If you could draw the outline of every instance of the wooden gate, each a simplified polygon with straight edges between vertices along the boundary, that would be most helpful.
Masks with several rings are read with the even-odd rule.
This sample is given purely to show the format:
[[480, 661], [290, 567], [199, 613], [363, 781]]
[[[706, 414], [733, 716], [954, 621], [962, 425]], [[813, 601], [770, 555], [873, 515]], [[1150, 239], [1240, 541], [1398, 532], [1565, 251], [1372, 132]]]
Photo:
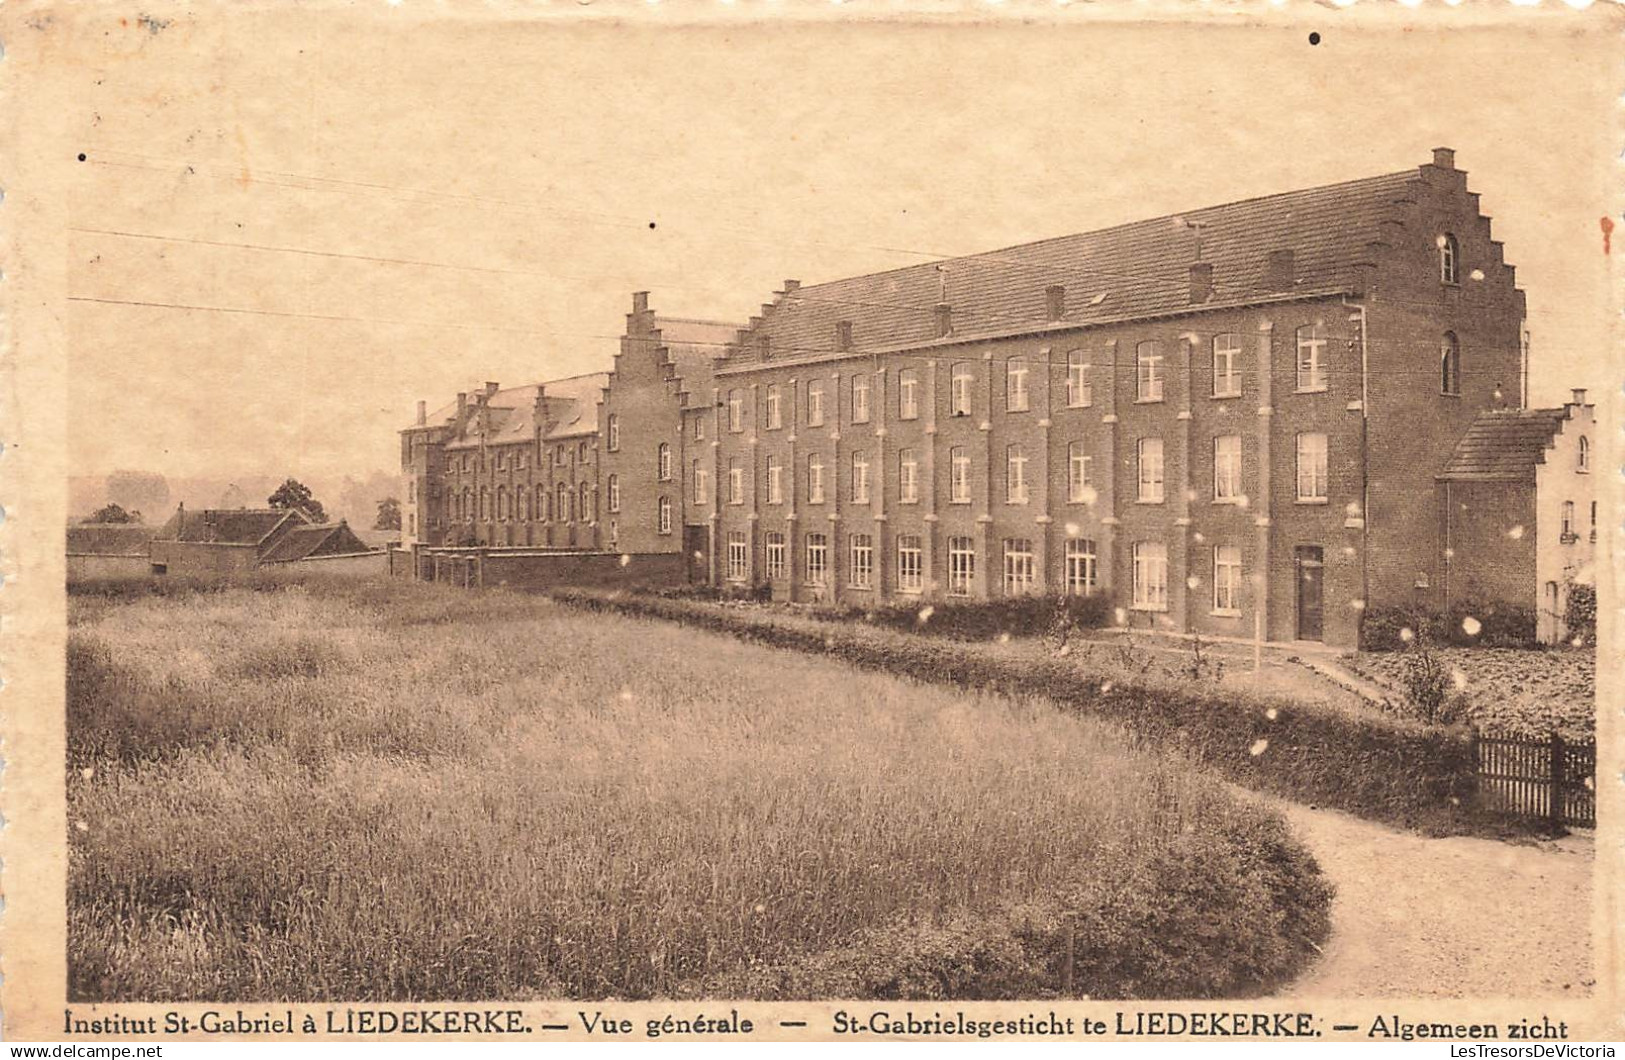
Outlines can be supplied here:
[[1554, 825], [1594, 827], [1596, 810], [1595, 793], [1596, 743], [1568, 741], [1555, 734], [1545, 739], [1478, 733], [1475, 739], [1479, 803], [1486, 809], [1543, 819]]

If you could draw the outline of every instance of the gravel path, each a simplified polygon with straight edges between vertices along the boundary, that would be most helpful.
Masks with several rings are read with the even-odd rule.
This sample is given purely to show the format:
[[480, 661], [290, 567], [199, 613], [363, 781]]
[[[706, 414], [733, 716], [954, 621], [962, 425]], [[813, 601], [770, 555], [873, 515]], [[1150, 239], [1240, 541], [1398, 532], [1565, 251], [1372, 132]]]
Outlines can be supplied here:
[[1584, 832], [1554, 841], [1520, 844], [1465, 837], [1434, 838], [1398, 831], [1335, 811], [1277, 803], [1338, 890], [1333, 909], [1333, 933], [1323, 958], [1280, 996], [1288, 997], [1364, 997], [1425, 996], [1481, 998], [1586, 995], [1594, 985], [1591, 942], [1592, 839]]

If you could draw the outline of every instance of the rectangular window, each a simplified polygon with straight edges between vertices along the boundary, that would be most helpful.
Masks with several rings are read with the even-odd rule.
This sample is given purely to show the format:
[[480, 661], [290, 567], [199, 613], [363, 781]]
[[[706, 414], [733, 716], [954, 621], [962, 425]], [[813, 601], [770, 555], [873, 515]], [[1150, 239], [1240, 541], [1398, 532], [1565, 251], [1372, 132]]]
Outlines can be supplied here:
[[821, 456], [815, 453], [808, 456], [807, 477], [808, 504], [820, 504], [824, 502], [824, 467]]
[[780, 388], [776, 385], [771, 385], [767, 388], [765, 403], [766, 429], [779, 429], [782, 425], [782, 399]]
[[1092, 595], [1098, 587], [1098, 564], [1096, 546], [1092, 539], [1067, 539], [1065, 547], [1065, 569], [1066, 591], [1072, 595]]
[[952, 503], [971, 503], [970, 467], [970, 459], [966, 449], [959, 447], [955, 447], [950, 450], [950, 499]]
[[1326, 365], [1327, 333], [1325, 326], [1318, 324], [1297, 328], [1297, 390], [1302, 391], [1322, 391], [1327, 389], [1327, 369]]
[[693, 494], [696, 505], [703, 506], [709, 504], [708, 493], [708, 473], [699, 460], [695, 460], [692, 468]]
[[827, 535], [820, 533], [809, 533], [806, 538], [806, 580], [809, 585], [822, 586], [826, 583], [828, 564], [828, 552]]
[[1006, 395], [1008, 412], [1029, 411], [1029, 390], [1028, 386], [1029, 370], [1027, 363], [1023, 358], [1015, 357], [1009, 359], [1006, 364]]
[[1298, 501], [1311, 502], [1325, 502], [1328, 498], [1327, 465], [1327, 436], [1322, 433], [1301, 433], [1296, 436], [1296, 493]]
[[1033, 591], [1035, 584], [1035, 563], [1031, 539], [1011, 538], [1003, 541], [1004, 575], [1004, 590], [1006, 595], [1023, 595]]
[[1071, 442], [1068, 448], [1068, 503], [1092, 503], [1094, 496], [1092, 485], [1092, 460], [1083, 442]]
[[821, 426], [824, 421], [824, 385], [822, 381], [810, 381], [807, 385], [807, 425], [812, 426]]
[[914, 504], [918, 502], [919, 465], [916, 451], [912, 449], [901, 449], [899, 453], [899, 502], [905, 504]]
[[1160, 344], [1156, 341], [1145, 341], [1138, 344], [1136, 353], [1137, 379], [1136, 400], [1143, 402], [1155, 402], [1164, 400], [1164, 359]]
[[609, 512], [617, 514], [620, 510], [620, 488], [618, 475], [612, 474], [607, 477], [607, 504]]
[[1241, 395], [1241, 381], [1239, 365], [1240, 345], [1239, 337], [1234, 334], [1221, 334], [1212, 339], [1212, 397], [1234, 397]]
[[1141, 610], [1166, 611], [1168, 606], [1167, 591], [1167, 548], [1163, 543], [1139, 542], [1133, 546], [1133, 608]]
[[1240, 547], [1234, 546], [1216, 546], [1213, 551], [1213, 611], [1222, 614], [1240, 614], [1240, 590], [1242, 574]]
[[972, 397], [973, 369], [970, 364], [960, 363], [952, 366], [951, 387], [951, 415], [957, 417], [969, 417], [972, 411]]
[[785, 578], [787, 558], [785, 536], [780, 532], [769, 532], [764, 535], [764, 575], [769, 580], [781, 580]]
[[1013, 505], [1024, 505], [1028, 503], [1029, 495], [1026, 471], [1028, 459], [1023, 446], [1018, 445], [1007, 446], [1006, 503]]
[[728, 422], [728, 428], [730, 432], [737, 433], [743, 431], [743, 392], [737, 388], [728, 392], [727, 406]]
[[853, 423], [867, 423], [870, 419], [870, 383], [867, 376], [860, 374], [852, 377], [851, 384], [851, 415]]
[[766, 465], [767, 487], [767, 503], [776, 505], [783, 503], [782, 482], [782, 469], [780, 458], [774, 455], [767, 457]]
[[[657, 499], [657, 532], [662, 535], [672, 534], [673, 516], [672, 504], [669, 497], [662, 496]], [[568, 508], [569, 498], [561, 491], [559, 501], [559, 519], [567, 521], [569, 518]]]
[[727, 578], [731, 581], [744, 581], [747, 575], [748, 557], [747, 535], [744, 531], [730, 531], [727, 540]]
[[1092, 385], [1089, 374], [1090, 366], [1087, 352], [1083, 350], [1073, 350], [1068, 353], [1066, 390], [1068, 407], [1076, 408], [1092, 406]]
[[872, 536], [868, 534], [852, 534], [850, 540], [851, 565], [849, 575], [851, 588], [865, 589], [872, 588], [874, 553]]
[[1163, 443], [1160, 438], [1141, 438], [1138, 443], [1138, 485], [1137, 500], [1142, 503], [1162, 503], [1164, 499], [1164, 476]]
[[700, 441], [704, 440], [706, 436], [705, 431], [705, 425], [704, 412], [693, 416], [693, 436], [695, 440]]
[[897, 536], [898, 590], [902, 592], [920, 592], [923, 588], [923, 559], [922, 540], [919, 535], [903, 534]]
[[1213, 441], [1213, 499], [1217, 502], [1235, 502], [1241, 497], [1241, 452], [1242, 440], [1240, 435], [1216, 436]]
[[853, 453], [851, 459], [851, 501], [856, 504], [869, 504], [869, 462], [866, 452], [859, 451]]
[[730, 459], [728, 470], [729, 503], [733, 505], [742, 505], [744, 501], [744, 470], [740, 465], [737, 459]]
[[899, 372], [899, 419], [910, 420], [918, 418], [919, 412], [919, 385], [917, 372], [913, 369], [904, 369]]
[[956, 536], [948, 539], [948, 594], [955, 596], [967, 596], [971, 595], [975, 574], [975, 551], [973, 538], [966, 536]]
[[1571, 501], [1564, 501], [1561, 507], [1561, 534], [1564, 539], [1574, 535], [1575, 519], [1575, 504]]

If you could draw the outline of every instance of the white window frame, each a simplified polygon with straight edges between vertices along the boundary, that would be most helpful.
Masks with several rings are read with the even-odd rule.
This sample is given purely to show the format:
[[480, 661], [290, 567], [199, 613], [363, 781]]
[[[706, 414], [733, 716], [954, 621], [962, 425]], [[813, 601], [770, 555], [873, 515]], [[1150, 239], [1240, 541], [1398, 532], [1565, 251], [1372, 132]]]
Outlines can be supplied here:
[[782, 428], [782, 396], [780, 388], [776, 383], [768, 386], [765, 399], [765, 409], [766, 429], [774, 430]]
[[726, 579], [732, 582], [744, 582], [748, 576], [748, 539], [745, 532], [736, 530], [728, 533], [726, 544]]
[[808, 382], [807, 391], [807, 425], [811, 427], [823, 426], [824, 422], [823, 382], [819, 380], [813, 380]]
[[1445, 232], [1438, 238], [1440, 283], [1451, 285], [1458, 285], [1460, 272], [1460, 245], [1453, 233]]
[[741, 505], [745, 504], [744, 475], [744, 469], [737, 458], [730, 458], [728, 469], [729, 505]]
[[917, 451], [911, 448], [900, 449], [898, 454], [899, 462], [899, 504], [917, 504], [919, 499], [919, 467]]
[[1328, 332], [1324, 324], [1316, 323], [1302, 326], [1296, 329], [1296, 392], [1301, 393], [1323, 392], [1329, 389], [1329, 375], [1327, 361], [1329, 342]]
[[730, 433], [739, 433], [743, 431], [743, 391], [738, 388], [729, 390], [727, 400], [728, 426]]
[[827, 584], [828, 576], [828, 536], [820, 532], [807, 533], [805, 544], [806, 550], [806, 584], [821, 587]]
[[1240, 397], [1242, 392], [1241, 374], [1238, 363], [1242, 350], [1240, 335], [1233, 333], [1222, 333], [1214, 336], [1211, 341], [1212, 361], [1212, 398]]
[[1212, 498], [1215, 503], [1237, 503], [1241, 498], [1242, 458], [1242, 435], [1221, 435], [1214, 437], [1212, 444], [1213, 467]]
[[823, 504], [825, 499], [824, 480], [824, 467], [821, 454], [814, 453], [809, 455], [807, 463], [808, 475], [808, 482], [807, 487], [809, 504]]
[[661, 535], [668, 535], [672, 533], [672, 505], [669, 497], [663, 495], [657, 499], [657, 533]]
[[1165, 398], [1165, 358], [1159, 340], [1143, 340], [1136, 345], [1136, 403], [1162, 402]]
[[956, 362], [951, 369], [951, 417], [970, 417], [973, 413], [974, 373], [973, 366], [968, 362]]
[[657, 481], [666, 482], [672, 480], [672, 449], [669, 443], [661, 442], [657, 447]]
[[1029, 595], [1036, 590], [1036, 565], [1031, 538], [1007, 538], [1002, 541], [1003, 561], [1003, 580], [1004, 592], [1006, 596]]
[[954, 447], [949, 450], [950, 464], [950, 503], [959, 504], [968, 504], [972, 502], [971, 463], [968, 451], [965, 447]]
[[868, 423], [870, 419], [870, 381], [866, 375], [860, 373], [851, 376], [851, 418], [853, 423]]
[[870, 504], [869, 461], [867, 451], [859, 450], [851, 453], [851, 501], [855, 504]]
[[1029, 373], [1030, 368], [1025, 357], [1015, 356], [1006, 360], [1006, 411], [1010, 413], [1030, 411]]
[[1582, 474], [1588, 474], [1591, 468], [1590, 455], [1590, 444], [1587, 436], [1582, 435], [1577, 438], [1576, 472]]
[[1068, 351], [1066, 391], [1067, 408], [1091, 407], [1092, 403], [1092, 385], [1089, 375], [1090, 367], [1090, 356], [1086, 350], [1076, 349]]
[[767, 503], [774, 505], [783, 504], [782, 476], [783, 468], [778, 455], [769, 455], [766, 459], [766, 481]]
[[1441, 336], [1440, 347], [1440, 394], [1448, 396], [1461, 396], [1461, 376], [1460, 372], [1461, 356], [1459, 339], [1455, 332], [1447, 331]]
[[1295, 449], [1296, 465], [1296, 499], [1298, 503], [1327, 503], [1329, 499], [1328, 465], [1329, 444], [1327, 434], [1317, 432], [1303, 432], [1296, 435]]
[[916, 420], [919, 415], [919, 402], [918, 398], [919, 386], [918, 373], [913, 369], [903, 369], [898, 374], [899, 397], [899, 420]]
[[1212, 576], [1213, 586], [1212, 614], [1228, 616], [1241, 614], [1241, 588], [1243, 581], [1242, 555], [1239, 545], [1215, 545], [1212, 554], [1213, 572]]
[[1164, 612], [1168, 610], [1168, 562], [1166, 545], [1161, 542], [1142, 542], [1133, 544], [1133, 589], [1132, 606], [1135, 610]]
[[948, 569], [947, 589], [948, 595], [962, 597], [972, 595], [975, 577], [976, 553], [973, 536], [953, 536], [948, 539], [947, 556]]
[[897, 588], [899, 592], [914, 593], [923, 591], [924, 580], [923, 573], [923, 551], [921, 534], [898, 534], [897, 539], [897, 571], [898, 577]]
[[771, 581], [784, 579], [786, 575], [787, 549], [784, 532], [770, 531], [764, 534], [764, 579]]
[[620, 489], [619, 478], [617, 474], [609, 474], [606, 479], [607, 489], [607, 505], [609, 513], [618, 513], [620, 509]]
[[873, 589], [874, 557], [874, 540], [872, 535], [865, 533], [855, 533], [850, 536], [850, 562], [848, 574], [850, 589]]
[[1068, 503], [1088, 503], [1090, 491], [1092, 487], [1092, 457], [1083, 441], [1073, 441], [1068, 444]]
[[606, 440], [607, 451], [619, 451], [619, 428], [618, 415], [611, 414], [607, 417]]
[[1137, 489], [1136, 498], [1138, 503], [1156, 504], [1165, 503], [1165, 470], [1163, 440], [1156, 437], [1143, 437], [1137, 441]]
[[1006, 448], [1006, 505], [1025, 505], [1029, 503], [1030, 495], [1026, 472], [1029, 459], [1023, 445], [1013, 443]]
[[693, 468], [693, 492], [696, 505], [704, 506], [709, 504], [708, 474], [701, 460], [695, 460]]
[[1098, 589], [1098, 554], [1095, 540], [1086, 538], [1068, 538], [1065, 544], [1064, 556], [1065, 584], [1066, 592], [1071, 595], [1093, 595]]

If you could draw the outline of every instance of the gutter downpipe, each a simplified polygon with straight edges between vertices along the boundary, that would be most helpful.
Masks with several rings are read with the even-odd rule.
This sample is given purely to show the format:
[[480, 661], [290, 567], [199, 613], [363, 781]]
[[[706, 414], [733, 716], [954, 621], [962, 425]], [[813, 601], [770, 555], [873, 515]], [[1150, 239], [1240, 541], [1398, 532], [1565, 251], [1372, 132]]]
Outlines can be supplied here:
[[1359, 321], [1361, 380], [1361, 526], [1362, 542], [1361, 569], [1363, 606], [1357, 626], [1363, 626], [1364, 609], [1369, 607], [1369, 450], [1368, 445], [1369, 423], [1369, 375], [1367, 307], [1365, 303], [1351, 304], [1346, 296], [1341, 300], [1344, 307], [1353, 311], [1348, 319]]

